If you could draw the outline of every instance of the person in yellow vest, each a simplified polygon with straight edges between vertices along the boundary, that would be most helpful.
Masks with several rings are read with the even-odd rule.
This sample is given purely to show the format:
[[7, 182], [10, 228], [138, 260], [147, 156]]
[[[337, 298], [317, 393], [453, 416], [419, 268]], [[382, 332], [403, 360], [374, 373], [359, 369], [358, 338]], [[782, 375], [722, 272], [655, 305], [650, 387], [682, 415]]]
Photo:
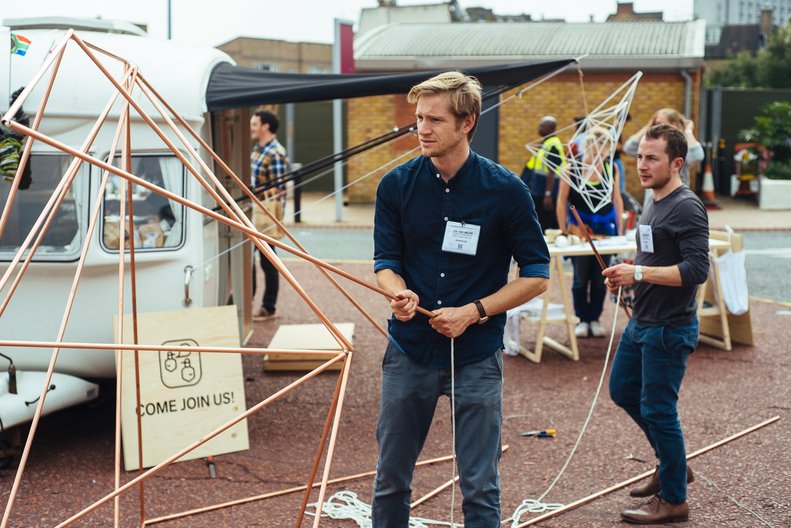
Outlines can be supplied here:
[[539, 221], [542, 231], [558, 228], [555, 211], [559, 184], [559, 175], [566, 170], [566, 160], [562, 143], [555, 133], [557, 126], [557, 120], [552, 116], [544, 116], [540, 121], [538, 129], [539, 134], [544, 140], [540, 149], [529, 159], [521, 176], [522, 180], [527, 184], [535, 203]]

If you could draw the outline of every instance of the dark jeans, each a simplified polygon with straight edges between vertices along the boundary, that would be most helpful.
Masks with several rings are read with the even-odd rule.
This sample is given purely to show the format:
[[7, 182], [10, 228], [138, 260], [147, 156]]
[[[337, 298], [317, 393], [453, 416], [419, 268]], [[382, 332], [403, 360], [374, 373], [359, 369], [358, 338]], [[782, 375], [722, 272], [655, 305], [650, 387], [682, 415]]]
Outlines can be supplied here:
[[[260, 258], [260, 266], [264, 273], [265, 285], [262, 306], [271, 312], [275, 312], [279, 288], [279, 274], [273, 263], [268, 260], [258, 248], [255, 249]], [[256, 292], [257, 270], [253, 269], [253, 295]], [[274, 252], [276, 247], [270, 245]]]
[[623, 333], [612, 367], [609, 387], [612, 400], [626, 411], [643, 431], [654, 450], [659, 462], [660, 494], [664, 500], [676, 504], [685, 502], [687, 477], [685, 444], [677, 410], [678, 394], [684, 376], [688, 354], [694, 351], [698, 341], [699, 327], [697, 318], [685, 325], [675, 326], [645, 326], [631, 318]]
[[[575, 313], [582, 322], [598, 321], [603, 309], [603, 304], [607, 293], [601, 268], [595, 256], [571, 257], [574, 273], [572, 291]], [[601, 257], [607, 266], [610, 258], [606, 255]]]
[[[451, 369], [438, 369], [415, 362], [389, 343], [382, 363], [383, 369], [380, 414], [377, 432], [379, 451], [372, 509], [373, 528], [404, 528], [408, 526], [413, 470], [430, 428], [437, 402], [442, 394], [451, 397]], [[455, 367], [456, 415], [456, 449], [462, 495], [465, 526], [480, 528], [498, 528], [500, 523], [499, 475], [498, 466], [501, 453], [502, 399], [502, 349], [480, 362]]]

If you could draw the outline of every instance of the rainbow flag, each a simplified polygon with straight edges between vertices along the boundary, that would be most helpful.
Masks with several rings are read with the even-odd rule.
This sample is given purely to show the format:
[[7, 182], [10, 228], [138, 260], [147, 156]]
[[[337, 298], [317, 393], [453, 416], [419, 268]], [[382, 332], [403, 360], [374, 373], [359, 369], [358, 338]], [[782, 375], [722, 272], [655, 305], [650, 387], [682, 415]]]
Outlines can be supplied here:
[[31, 40], [19, 34], [11, 33], [11, 54], [16, 54], [21, 56], [25, 55], [31, 42]]

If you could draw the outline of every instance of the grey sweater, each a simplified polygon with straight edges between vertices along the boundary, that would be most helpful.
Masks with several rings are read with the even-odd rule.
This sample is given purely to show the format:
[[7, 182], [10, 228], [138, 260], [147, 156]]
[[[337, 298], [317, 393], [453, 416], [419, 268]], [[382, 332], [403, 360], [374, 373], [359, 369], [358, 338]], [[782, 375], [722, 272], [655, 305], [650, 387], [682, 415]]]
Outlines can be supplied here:
[[[700, 199], [684, 185], [659, 201], [652, 200], [650, 205], [641, 215], [637, 232], [637, 253], [635, 263], [647, 266], [669, 266], [678, 265], [682, 282], [681, 286], [676, 287], [640, 282], [635, 285], [634, 316], [639, 323], [652, 326], [685, 324], [693, 320], [696, 314], [696, 302], [695, 297], [698, 285], [706, 281], [709, 270], [709, 229], [707, 213]], [[641, 230], [643, 225], [651, 227], [653, 252], [643, 250], [641, 242]]]

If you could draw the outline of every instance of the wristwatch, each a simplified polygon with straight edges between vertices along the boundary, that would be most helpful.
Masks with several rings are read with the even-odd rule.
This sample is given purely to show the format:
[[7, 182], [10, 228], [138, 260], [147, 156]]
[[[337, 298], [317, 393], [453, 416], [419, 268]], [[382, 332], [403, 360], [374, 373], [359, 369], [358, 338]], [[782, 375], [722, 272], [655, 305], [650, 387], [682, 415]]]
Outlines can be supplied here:
[[643, 280], [643, 270], [641, 265], [635, 265], [634, 268], [634, 278], [635, 282], [639, 282]]
[[489, 319], [489, 316], [487, 315], [485, 310], [480, 300], [473, 301], [478, 311], [480, 317], [478, 321], [478, 324], [482, 324], [486, 323]]

